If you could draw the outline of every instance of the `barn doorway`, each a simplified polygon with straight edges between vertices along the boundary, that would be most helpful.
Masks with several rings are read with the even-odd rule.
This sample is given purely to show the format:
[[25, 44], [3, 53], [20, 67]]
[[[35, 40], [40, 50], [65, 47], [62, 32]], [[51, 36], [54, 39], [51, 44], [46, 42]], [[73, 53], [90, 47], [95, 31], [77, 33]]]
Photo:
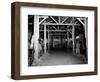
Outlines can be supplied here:
[[[43, 40], [44, 44], [44, 52], [45, 50], [47, 54], [47, 51], [49, 53], [54, 51], [61, 52], [59, 51], [63, 52], [62, 51], [66, 52], [70, 52], [68, 51], [73, 52], [73, 49], [72, 46], [73, 48], [72, 44], [73, 46], [72, 41], [71, 37], [72, 39], [72, 34], [68, 31], [67, 30], [67, 26], [61, 26], [63, 25], [57, 26], [59, 25], [51, 26], [53, 25], [48, 25], [46, 26], [46, 30], [44, 33], [44, 28], [43, 27], [39, 29], [41, 30], [39, 31], [40, 33], [39, 34], [41, 35], [39, 35], [42, 40]], [[60, 29], [57, 29], [58, 28]]]

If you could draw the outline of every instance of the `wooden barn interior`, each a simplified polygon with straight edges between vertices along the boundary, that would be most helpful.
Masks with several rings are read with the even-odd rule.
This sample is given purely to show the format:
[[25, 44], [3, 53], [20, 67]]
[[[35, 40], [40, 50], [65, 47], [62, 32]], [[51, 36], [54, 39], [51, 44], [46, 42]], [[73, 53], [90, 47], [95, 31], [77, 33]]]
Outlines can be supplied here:
[[[39, 44], [38, 41], [40, 38], [43, 43], [43, 57], [41, 57], [41, 61], [39, 65], [41, 66], [56, 65], [62, 65], [79, 64], [86, 64], [87, 62], [87, 19], [89, 18], [85, 17], [79, 17], [61, 16], [57, 16], [35, 15], [28, 15], [28, 41], [31, 45], [33, 35], [34, 37], [34, 53], [32, 53], [32, 49], [28, 48], [29, 52], [28, 54], [29, 58], [29, 66], [33, 66], [35, 56], [39, 59], [38, 51], [39, 51], [38, 47], [37, 45]], [[76, 45], [77, 41], [80, 41], [80, 46], [79, 51], [80, 49], [80, 53], [78, 56], [76, 53]]]

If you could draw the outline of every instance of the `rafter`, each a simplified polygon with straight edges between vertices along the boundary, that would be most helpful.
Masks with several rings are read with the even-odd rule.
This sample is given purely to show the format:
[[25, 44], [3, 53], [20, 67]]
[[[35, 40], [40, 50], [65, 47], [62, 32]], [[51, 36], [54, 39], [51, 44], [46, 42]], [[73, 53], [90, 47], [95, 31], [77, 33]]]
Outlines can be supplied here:
[[68, 18], [67, 16], [61, 23], [65, 22]]
[[81, 20], [80, 18], [75, 18], [83, 25], [85, 25]]
[[45, 18], [38, 23], [40, 24], [48, 18], [48, 16], [45, 16], [47, 17], [43, 17]]
[[52, 16], [48, 16], [56, 23], [58, 23]]

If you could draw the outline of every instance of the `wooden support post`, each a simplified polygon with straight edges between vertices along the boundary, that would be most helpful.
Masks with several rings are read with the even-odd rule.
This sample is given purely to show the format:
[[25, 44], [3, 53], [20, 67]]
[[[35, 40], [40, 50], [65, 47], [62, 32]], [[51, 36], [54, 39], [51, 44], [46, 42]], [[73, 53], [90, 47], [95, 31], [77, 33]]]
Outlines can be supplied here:
[[85, 34], [86, 44], [85, 43], [86, 47], [86, 53], [88, 53], [88, 39], [87, 30], [88, 30], [87, 26], [88, 28], [87, 21], [88, 23], [87, 18], [84, 18], [85, 25], [84, 23]]
[[75, 53], [75, 32], [74, 21], [73, 23], [74, 19], [73, 17], [72, 19], [72, 35], [73, 47], [73, 53]]
[[58, 16], [59, 18], [59, 24], [60, 22], [60, 16]]
[[87, 26], [87, 21], [85, 17], [84, 20], [84, 27], [83, 25], [85, 33], [85, 38], [86, 38]]
[[46, 25], [44, 25], [44, 53], [46, 56], [46, 42], [47, 44], [46, 39]]
[[69, 48], [69, 32], [67, 30], [67, 48]]
[[49, 34], [49, 30], [48, 33], [48, 53], [49, 51], [49, 43], [50, 39]]
[[38, 46], [39, 33], [39, 17], [40, 16], [36, 15], [34, 17], [34, 24], [33, 22], [34, 26], [34, 51], [35, 49], [34, 57], [37, 62], [38, 59], [38, 54], [39, 56], [38, 51], [39, 53], [38, 49], [39, 51]]

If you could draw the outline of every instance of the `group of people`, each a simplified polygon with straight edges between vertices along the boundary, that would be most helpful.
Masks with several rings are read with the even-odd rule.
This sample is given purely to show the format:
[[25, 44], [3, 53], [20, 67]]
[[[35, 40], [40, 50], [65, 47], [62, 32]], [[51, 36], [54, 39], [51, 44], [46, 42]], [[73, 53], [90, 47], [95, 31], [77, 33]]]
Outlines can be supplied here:
[[76, 42], [76, 53], [79, 57], [80, 53], [80, 41], [78, 39]]

